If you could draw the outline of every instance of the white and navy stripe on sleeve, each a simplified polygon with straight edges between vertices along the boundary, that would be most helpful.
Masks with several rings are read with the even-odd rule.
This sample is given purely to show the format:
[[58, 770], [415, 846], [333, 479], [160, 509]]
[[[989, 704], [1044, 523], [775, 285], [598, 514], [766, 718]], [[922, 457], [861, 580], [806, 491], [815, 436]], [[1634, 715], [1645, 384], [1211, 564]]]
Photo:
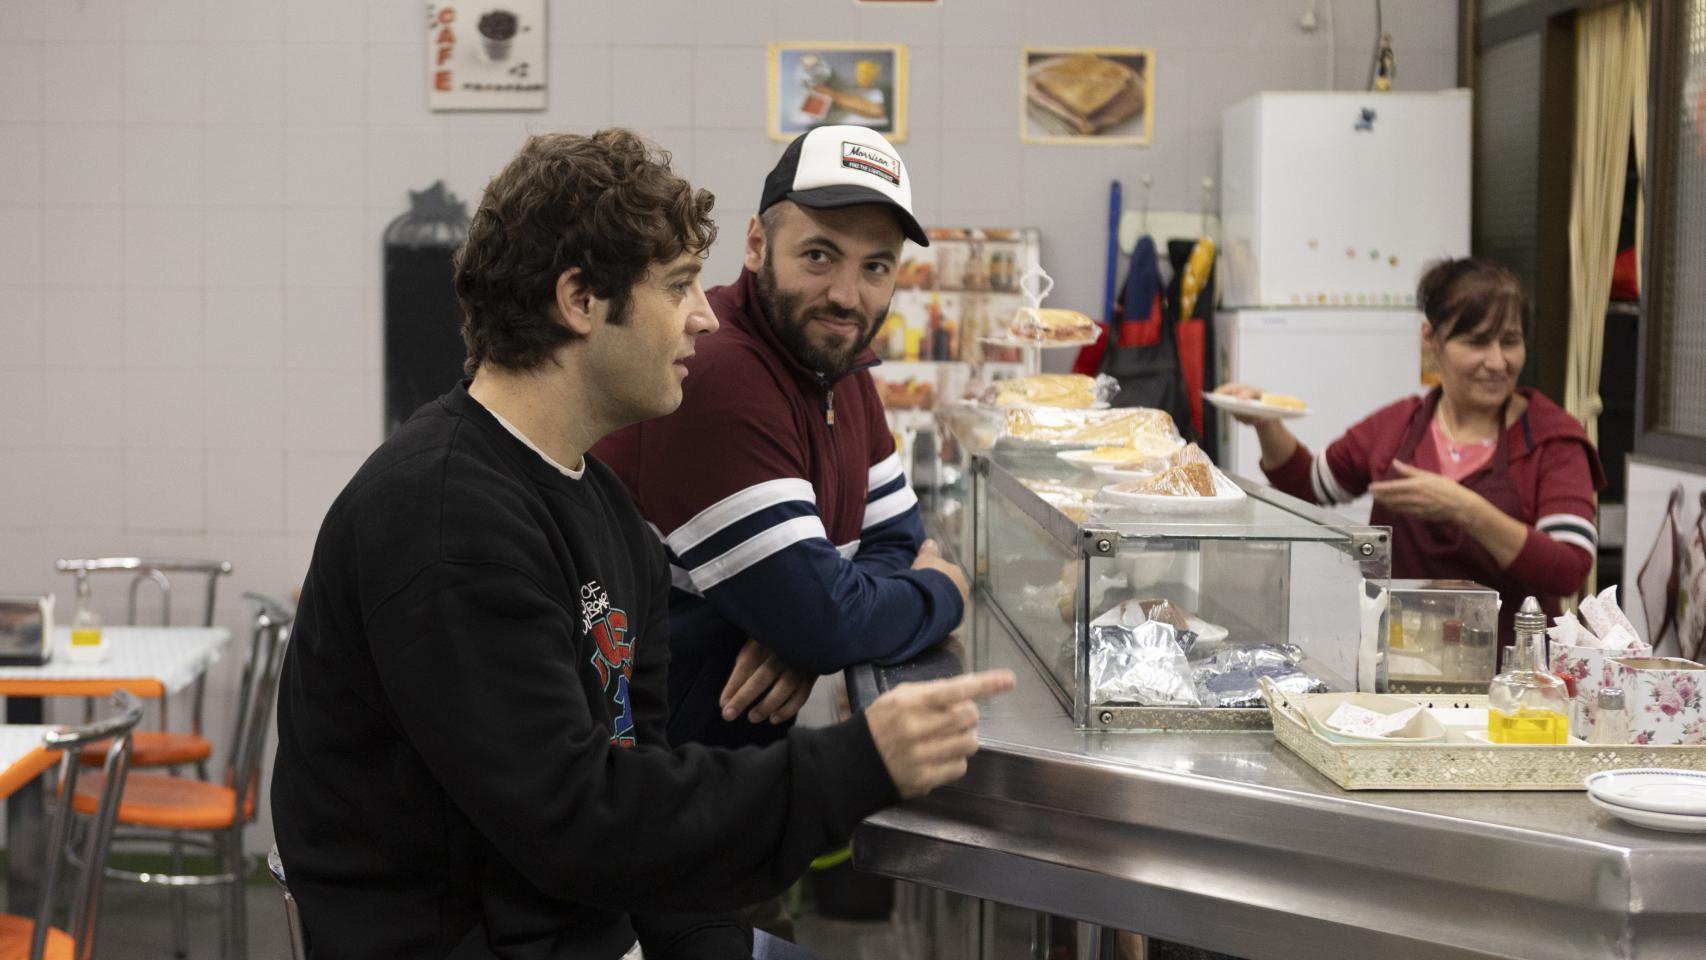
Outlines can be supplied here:
[[[775, 554], [805, 541], [830, 541], [817, 510], [814, 488], [805, 478], [779, 478], [745, 488], [708, 507], [663, 538], [670, 560], [672, 585], [689, 593], [701, 594]], [[857, 540], [834, 548], [844, 557], [851, 557], [859, 545]]]
[[1355, 499], [1343, 487], [1337, 480], [1328, 464], [1328, 457], [1324, 455], [1314, 458], [1311, 473], [1312, 490], [1319, 505], [1335, 505], [1348, 503]]
[[868, 531], [904, 515], [916, 508], [918, 500], [902, 469], [898, 452], [892, 453], [869, 469], [865, 511], [860, 530]]
[[1535, 524], [1536, 528], [1556, 540], [1582, 549], [1591, 555], [1597, 555], [1597, 529], [1593, 522], [1579, 515], [1560, 513], [1541, 517]]

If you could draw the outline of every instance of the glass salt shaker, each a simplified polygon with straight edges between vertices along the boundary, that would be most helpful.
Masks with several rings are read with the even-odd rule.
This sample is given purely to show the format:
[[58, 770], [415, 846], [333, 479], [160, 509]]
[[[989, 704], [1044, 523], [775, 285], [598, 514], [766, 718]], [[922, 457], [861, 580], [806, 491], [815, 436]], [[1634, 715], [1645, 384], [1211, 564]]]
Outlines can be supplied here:
[[1628, 745], [1630, 736], [1629, 717], [1626, 708], [1624, 692], [1621, 688], [1602, 688], [1597, 692], [1595, 724], [1591, 734], [1591, 742], [1598, 744], [1611, 744]]

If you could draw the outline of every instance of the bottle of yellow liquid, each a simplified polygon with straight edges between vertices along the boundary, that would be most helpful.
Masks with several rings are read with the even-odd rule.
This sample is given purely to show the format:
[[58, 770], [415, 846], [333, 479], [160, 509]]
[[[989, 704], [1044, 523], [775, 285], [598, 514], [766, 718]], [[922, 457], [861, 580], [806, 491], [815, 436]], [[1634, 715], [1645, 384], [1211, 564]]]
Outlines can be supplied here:
[[1514, 668], [1495, 676], [1489, 687], [1488, 740], [1495, 743], [1526, 744], [1565, 744], [1568, 740], [1569, 698], [1565, 681], [1545, 669], [1545, 616], [1535, 598], [1528, 597], [1515, 618]]
[[105, 640], [102, 634], [100, 615], [93, 609], [87, 577], [81, 576], [77, 579], [75, 612], [71, 624], [71, 633], [68, 657], [73, 662], [99, 662], [105, 658], [107, 651]]

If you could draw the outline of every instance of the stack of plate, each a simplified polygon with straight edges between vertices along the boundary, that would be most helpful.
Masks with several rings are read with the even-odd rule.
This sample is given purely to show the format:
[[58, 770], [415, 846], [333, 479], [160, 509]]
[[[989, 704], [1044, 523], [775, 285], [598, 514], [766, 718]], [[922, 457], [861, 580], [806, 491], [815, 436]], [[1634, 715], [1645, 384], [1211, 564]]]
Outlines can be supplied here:
[[1585, 784], [1590, 801], [1602, 810], [1635, 825], [1674, 832], [1706, 832], [1706, 772], [1674, 769], [1637, 768], [1597, 772], [1587, 777]]

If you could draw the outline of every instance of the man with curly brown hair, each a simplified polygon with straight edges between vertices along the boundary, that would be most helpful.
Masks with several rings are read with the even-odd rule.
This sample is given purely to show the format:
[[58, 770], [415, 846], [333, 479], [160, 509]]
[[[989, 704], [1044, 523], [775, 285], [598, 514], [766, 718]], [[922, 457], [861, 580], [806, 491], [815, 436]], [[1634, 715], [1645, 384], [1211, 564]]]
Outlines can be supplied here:
[[307, 575], [280, 693], [273, 808], [277, 838], [312, 956], [599, 958], [752, 957], [751, 931], [728, 909], [777, 893], [876, 808], [959, 777], [976, 745], [974, 696], [1009, 687], [1011, 674], [975, 675], [893, 691], [848, 724], [798, 733], [764, 751], [671, 750], [664, 739], [669, 575], [664, 552], [612, 473], [584, 451], [609, 430], [674, 410], [696, 341], [718, 327], [698, 280], [701, 258], [715, 237], [710, 197], [669, 172], [668, 158], [626, 130], [534, 137], [488, 187], [455, 270], [471, 379], [421, 409], [371, 456], [327, 512]]

